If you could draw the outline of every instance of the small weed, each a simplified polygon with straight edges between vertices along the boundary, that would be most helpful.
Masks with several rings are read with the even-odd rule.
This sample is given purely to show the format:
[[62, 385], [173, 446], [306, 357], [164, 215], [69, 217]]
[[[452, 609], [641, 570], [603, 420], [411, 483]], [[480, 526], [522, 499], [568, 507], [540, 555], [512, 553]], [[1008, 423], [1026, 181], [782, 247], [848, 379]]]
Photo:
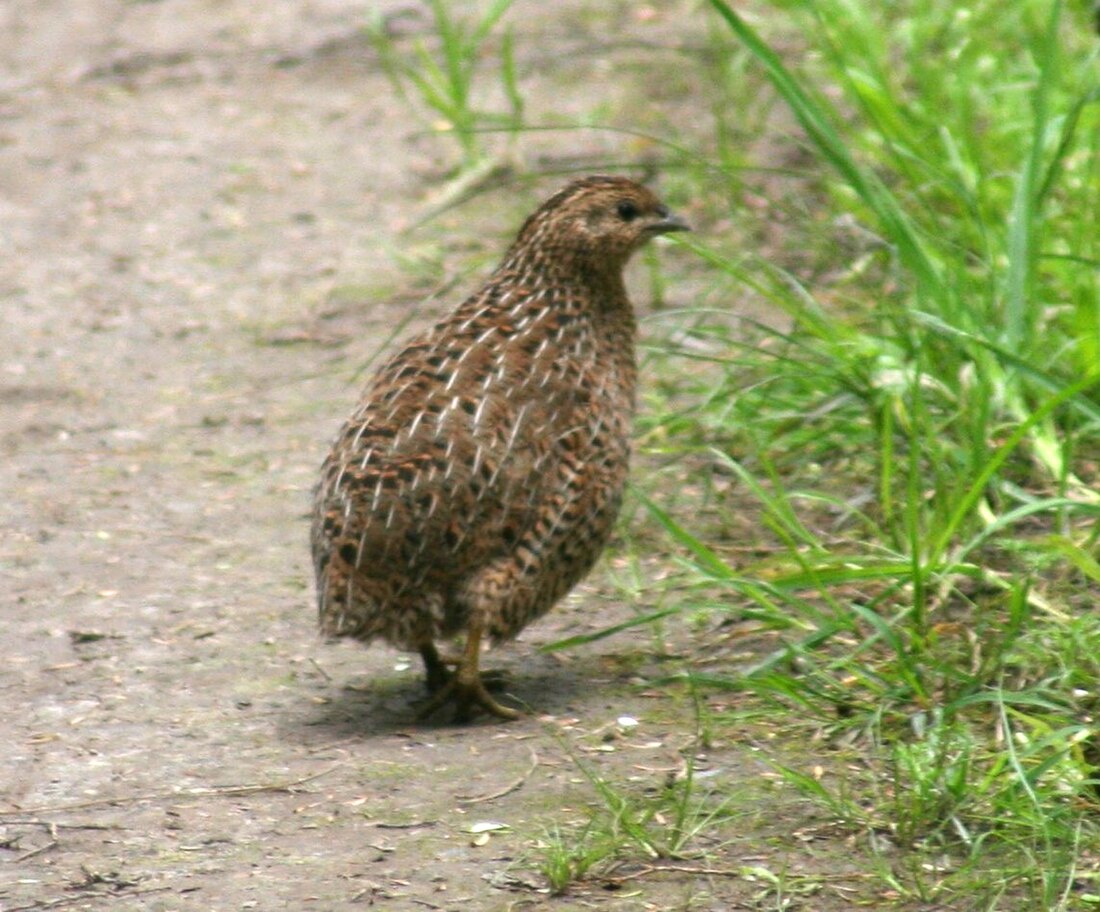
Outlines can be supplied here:
[[606, 861], [617, 853], [618, 847], [614, 840], [607, 839], [605, 834], [597, 834], [591, 822], [578, 832], [569, 833], [556, 826], [547, 831], [539, 845], [542, 856], [538, 869], [545, 877], [552, 894], [557, 895], [565, 893], [571, 884], [583, 880], [591, 869]]
[[639, 794], [636, 788], [624, 787], [602, 773], [591, 763], [583, 758], [555, 732], [556, 738], [595, 793], [598, 802], [589, 812], [589, 819], [583, 827], [570, 829], [559, 823], [550, 828], [540, 847], [542, 856], [538, 866], [554, 892], [559, 893], [594, 870], [608, 867], [614, 862], [633, 859], [655, 862], [702, 856], [704, 843], [717, 844], [716, 836], [731, 818], [732, 796], [719, 794], [715, 789], [702, 789], [697, 778], [696, 755], [707, 727], [704, 721], [701, 701], [695, 696], [695, 736], [690, 746], [683, 750], [683, 765], [679, 774], [667, 777], [659, 786]]
[[435, 127], [456, 137], [461, 153], [460, 172], [476, 172], [483, 169], [490, 157], [484, 148], [482, 130], [487, 128], [507, 131], [514, 140], [523, 123], [523, 100], [518, 88], [511, 30], [505, 29], [499, 44], [499, 83], [509, 109], [504, 113], [491, 113], [479, 109], [475, 102], [475, 84], [480, 63], [494, 31], [514, 0], [491, 0], [472, 22], [456, 17], [448, 0], [427, 0], [434, 22], [434, 44], [419, 40], [413, 43], [413, 54], [407, 54], [387, 32], [383, 16], [379, 11], [368, 25], [368, 33], [396, 90], [406, 99], [414, 91], [420, 103], [436, 115]]
[[[643, 522], [662, 533], [687, 576], [661, 603], [698, 616], [697, 591], [710, 593], [711, 614], [770, 635], [769, 648], [727, 673], [697, 674], [698, 685], [746, 691], [807, 730], [861, 745], [873, 777], [825, 782], [787, 764], [782, 777], [874, 845], [881, 834], [907, 854], [890, 888], [917, 897], [999, 896], [1035, 893], [1042, 908], [1071, 908], [1069, 885], [1081, 858], [1098, 850], [1100, 834], [1082, 809], [1093, 805], [1096, 714], [1079, 696], [1095, 690], [1095, 627], [1100, 529], [1100, 369], [1095, 358], [1100, 265], [1095, 216], [1100, 200], [1100, 87], [1094, 38], [1077, 40], [1069, 5], [1044, 0], [959, 7], [928, 0], [882, 5], [857, 0], [785, 1], [802, 53], [781, 55], [731, 3], [709, 0], [727, 34], [732, 81], [715, 80], [716, 149], [728, 149], [732, 129], [770, 106], [736, 84], [761, 76], [798, 124], [800, 141], [815, 157], [799, 179], [818, 209], [782, 243], [746, 256], [741, 231], [676, 238], [716, 275], [698, 310], [660, 313], [669, 341], [650, 344], [647, 368], [657, 379], [641, 422], [643, 448], [662, 469], [637, 482]], [[689, 171], [710, 206], [741, 225], [748, 172], [725, 152], [705, 172]], [[733, 294], [776, 315], [766, 323], [726, 319], [721, 307]]]

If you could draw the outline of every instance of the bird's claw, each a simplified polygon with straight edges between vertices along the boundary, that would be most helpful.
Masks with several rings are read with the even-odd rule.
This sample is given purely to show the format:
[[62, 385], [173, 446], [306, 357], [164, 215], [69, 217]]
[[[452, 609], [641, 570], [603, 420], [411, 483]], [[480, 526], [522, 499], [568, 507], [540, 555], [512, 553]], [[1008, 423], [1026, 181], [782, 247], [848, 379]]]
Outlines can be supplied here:
[[503, 686], [503, 680], [499, 672], [488, 676], [489, 682], [479, 674], [475, 674], [472, 678], [463, 674], [461, 668], [433, 692], [429, 700], [417, 713], [417, 718], [422, 721], [435, 713], [447, 703], [453, 703], [455, 707], [454, 721], [458, 723], [469, 722], [478, 708], [495, 717], [508, 720], [520, 719], [522, 714], [517, 710], [501, 705], [490, 694], [487, 686]]

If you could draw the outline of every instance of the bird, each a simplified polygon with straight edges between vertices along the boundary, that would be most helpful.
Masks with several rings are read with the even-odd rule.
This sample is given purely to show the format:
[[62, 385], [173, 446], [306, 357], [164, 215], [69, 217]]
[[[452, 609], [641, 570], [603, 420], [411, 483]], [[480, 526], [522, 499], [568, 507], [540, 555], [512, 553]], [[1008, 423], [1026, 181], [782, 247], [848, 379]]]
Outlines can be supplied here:
[[[506, 642], [547, 611], [590, 571], [608, 541], [620, 510], [628, 469], [637, 378], [635, 313], [624, 284], [624, 268], [632, 254], [657, 235], [692, 230], [647, 187], [623, 176], [592, 175], [571, 181], [528, 216], [499, 264], [477, 291], [398, 351], [373, 375], [323, 463], [314, 499], [310, 534], [321, 632], [331, 638], [378, 639], [422, 656], [429, 696], [418, 716], [423, 719], [451, 704], [456, 722], [469, 722], [479, 711], [506, 721], [522, 714], [492, 697], [479, 667], [482, 641]], [[436, 643], [466, 637], [459, 655], [445, 660]]]

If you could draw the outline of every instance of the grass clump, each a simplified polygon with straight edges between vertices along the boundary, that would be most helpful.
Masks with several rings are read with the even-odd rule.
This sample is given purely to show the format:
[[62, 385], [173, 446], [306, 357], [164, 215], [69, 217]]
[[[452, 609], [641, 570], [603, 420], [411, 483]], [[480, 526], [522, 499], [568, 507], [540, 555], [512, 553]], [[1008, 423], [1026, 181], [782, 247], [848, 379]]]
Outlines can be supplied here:
[[697, 777], [696, 758], [703, 736], [702, 704], [695, 698], [695, 737], [681, 753], [680, 773], [666, 776], [660, 784], [643, 790], [620, 783], [583, 758], [563, 739], [558, 740], [573, 764], [590, 787], [595, 799], [588, 809], [587, 819], [582, 826], [565, 827], [556, 824], [548, 829], [539, 844], [536, 865], [554, 895], [566, 892], [571, 885], [590, 876], [607, 876], [621, 863], [662, 863], [702, 857], [720, 841], [720, 835], [731, 820], [733, 799], [710, 786], [704, 786]]
[[495, 56], [499, 59], [499, 88], [507, 104], [505, 112], [483, 111], [475, 95], [483, 79], [478, 75], [486, 49], [493, 40], [495, 31], [514, 0], [492, 0], [470, 18], [457, 17], [449, 0], [428, 0], [427, 5], [432, 17], [431, 42], [419, 39], [412, 42], [411, 53], [389, 32], [386, 16], [376, 11], [368, 25], [368, 34], [395, 89], [414, 108], [426, 109], [433, 117], [433, 128], [454, 136], [461, 152], [459, 171], [477, 173], [491, 166], [492, 159], [484, 145], [486, 129], [506, 130], [514, 137], [523, 122], [523, 98], [518, 89], [512, 32], [509, 28], [502, 29]]
[[[764, 304], [784, 319], [736, 329], [727, 321], [692, 313], [676, 342], [650, 353], [663, 382], [644, 419], [643, 438], [666, 459], [679, 443], [692, 458], [647, 482], [638, 498], [676, 547], [699, 594], [684, 607], [730, 606], [772, 646], [739, 670], [696, 674], [709, 685], [748, 691], [780, 708], [798, 710], [828, 734], [863, 733], [885, 783], [867, 827], [886, 826], [899, 843], [918, 850], [948, 847], [968, 858], [966, 878], [991, 848], [1035, 863], [995, 877], [996, 890], [1041, 891], [1045, 908], [1060, 908], [1076, 867], [1065, 860], [1099, 840], [1082, 811], [1095, 805], [1097, 639], [1100, 515], [1100, 236], [1100, 79], [1095, 41], [1059, 2], [975, 3], [963, 8], [933, 0], [881, 4], [852, 0], [776, 3], [797, 24], [801, 53], [782, 56], [725, 0], [710, 0], [737, 53], [749, 52], [757, 72], [792, 113], [801, 146], [813, 154], [805, 191], [826, 215], [810, 225], [798, 252], [780, 246], [753, 257], [709, 237], [679, 239], [722, 278], [714, 287]], [[677, 489], [693, 488], [710, 511], [687, 526], [659, 492], [673, 472]], [[761, 544], [761, 557], [742, 558], [723, 538], [726, 534]], [[954, 890], [962, 873], [936, 878], [937, 890]], [[744, 192], [741, 175], [726, 184], [731, 195]], [[850, 250], [836, 251], [836, 235], [847, 236]], [[737, 96], [730, 91], [729, 117], [737, 118]]]

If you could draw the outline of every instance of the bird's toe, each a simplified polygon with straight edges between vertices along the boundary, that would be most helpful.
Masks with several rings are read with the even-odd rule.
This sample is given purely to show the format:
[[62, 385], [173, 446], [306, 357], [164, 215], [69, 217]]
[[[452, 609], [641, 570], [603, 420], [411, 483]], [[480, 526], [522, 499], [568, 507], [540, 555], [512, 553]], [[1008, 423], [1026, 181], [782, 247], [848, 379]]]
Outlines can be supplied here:
[[492, 673], [486, 676], [492, 682], [487, 684], [484, 677], [479, 675], [470, 680], [459, 674], [453, 676], [432, 693], [431, 698], [417, 711], [417, 718], [422, 721], [428, 718], [448, 704], [455, 706], [453, 718], [456, 723], [468, 723], [480, 712], [505, 720], [513, 720], [523, 717], [521, 712], [498, 702], [490, 693], [490, 689], [503, 689], [505, 682], [501, 673]]
[[475, 710], [481, 710], [494, 717], [505, 720], [515, 720], [522, 717], [522, 713], [515, 709], [502, 705], [490, 695], [484, 684], [479, 679], [475, 688], [469, 690], [463, 689], [456, 690], [455, 699], [455, 710], [454, 721], [460, 723], [469, 722], [475, 714]]

